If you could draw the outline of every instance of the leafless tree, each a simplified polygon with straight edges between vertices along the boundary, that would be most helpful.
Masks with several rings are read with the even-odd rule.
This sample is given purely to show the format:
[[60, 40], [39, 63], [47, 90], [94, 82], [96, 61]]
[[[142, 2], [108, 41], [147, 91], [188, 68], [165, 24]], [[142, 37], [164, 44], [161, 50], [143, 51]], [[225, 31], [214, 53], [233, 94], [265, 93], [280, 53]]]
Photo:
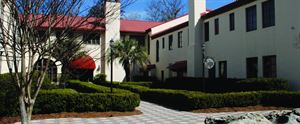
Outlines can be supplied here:
[[149, 3], [146, 11], [148, 16], [148, 20], [153, 21], [167, 21], [178, 17], [182, 15], [183, 15], [184, 11], [184, 5], [182, 2], [182, 0], [151, 0]]
[[[94, 1], [96, 4], [92, 6], [88, 13], [88, 16], [91, 16], [100, 18], [104, 18], [105, 16], [105, 1], [107, 0], [94, 0]], [[125, 10], [127, 7], [137, 1], [135, 0], [123, 0], [119, 1], [121, 2], [121, 14], [124, 15], [125, 11]]]
[[[84, 32], [86, 33], [99, 30], [107, 20], [102, 20], [101, 18], [85, 17], [80, 17], [85, 9], [81, 8], [84, 0], [2, 0], [3, 9], [1, 6], [2, 15], [0, 21], [0, 44], [4, 53], [9, 70], [11, 76], [16, 85], [19, 103], [22, 124], [26, 124], [30, 123], [31, 118], [34, 105], [49, 67], [50, 60], [54, 58], [64, 58], [69, 50], [77, 49], [83, 42], [83, 40], [74, 40], [78, 39], [79, 35], [71, 35], [75, 32]], [[53, 51], [59, 49], [60, 44], [66, 41], [74, 42], [73, 47], [69, 47], [60, 54], [55, 56]], [[35, 70], [35, 62], [44, 61], [40, 70]], [[108, 9], [105, 13], [105, 15], [113, 15], [116, 9]], [[33, 75], [38, 72], [37, 80], [33, 83]], [[53, 37], [54, 33], [56, 35], [59, 29], [59, 36]]]
[[138, 13], [130, 13], [129, 14], [125, 14], [121, 17], [124, 19], [131, 20], [141, 20], [142, 18], [142, 16]]

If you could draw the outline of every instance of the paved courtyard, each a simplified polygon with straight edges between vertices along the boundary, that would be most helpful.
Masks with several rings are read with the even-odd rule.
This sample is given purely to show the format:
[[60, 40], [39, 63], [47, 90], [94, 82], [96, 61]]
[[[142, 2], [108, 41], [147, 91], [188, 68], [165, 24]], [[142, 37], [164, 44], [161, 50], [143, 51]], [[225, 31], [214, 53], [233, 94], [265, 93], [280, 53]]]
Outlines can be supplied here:
[[36, 120], [32, 121], [32, 124], [204, 124], [204, 120], [206, 117], [215, 116], [222, 116], [227, 115], [242, 114], [240, 113], [224, 113], [210, 114], [185, 112], [173, 110], [150, 103], [142, 101], [140, 106], [138, 109], [142, 111], [144, 113], [141, 115], [129, 116], [125, 117], [121, 117], [101, 118], [92, 118], [88, 119], [76, 118], [68, 118], [54, 119], [40, 120]]

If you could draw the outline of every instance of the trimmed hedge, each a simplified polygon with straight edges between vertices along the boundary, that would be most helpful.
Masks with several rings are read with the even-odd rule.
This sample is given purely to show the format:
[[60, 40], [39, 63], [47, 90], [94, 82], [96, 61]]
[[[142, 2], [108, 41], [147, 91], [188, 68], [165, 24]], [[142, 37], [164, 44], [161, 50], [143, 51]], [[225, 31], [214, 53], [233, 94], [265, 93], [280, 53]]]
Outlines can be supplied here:
[[107, 75], [105, 74], [99, 74], [95, 76], [93, 82], [93, 83], [97, 84], [106, 83], [106, 79]]
[[223, 79], [219, 78], [215, 79], [205, 79], [204, 83], [202, 78], [194, 78], [184, 77], [182, 78], [173, 78], [167, 79], [165, 83], [155, 83], [150, 87], [154, 88], [175, 89], [185, 90], [198, 91], [203, 91], [213, 93], [235, 92], [256, 91], [264, 91], [269, 90], [267, 91], [278, 90], [287, 90], [288, 88], [288, 81], [282, 79], [268, 78], [257, 78], [241, 80], [242, 79]]
[[141, 86], [124, 84], [121, 84], [115, 87], [126, 89], [136, 93], [140, 94], [141, 99], [147, 101], [162, 105], [168, 107], [180, 110], [191, 110], [209, 108], [232, 107], [239, 107], [261, 105], [270, 106], [293, 107], [300, 107], [300, 92], [288, 91], [262, 91], [246, 92], [224, 93], [223, 94], [217, 93], [207, 93], [192, 91], [178, 90], [156, 89], [149, 89], [151, 88]]
[[[111, 94], [109, 93], [79, 93], [72, 89], [57, 89], [53, 90], [41, 90], [34, 107], [33, 114], [45, 114], [65, 112], [95, 112], [118, 111], [131, 111], [135, 110], [135, 108], [139, 106], [140, 100], [139, 95], [134, 93], [128, 92]], [[16, 98], [13, 102], [7, 102], [8, 105], [14, 103], [14, 107], [7, 108], [6, 112], [0, 116], [14, 116], [19, 115], [19, 109], [17, 103], [18, 103]]]
[[[74, 89], [79, 92], [86, 93], [110, 93], [110, 88], [108, 87], [103, 86], [94, 84], [88, 82], [84, 82], [77, 80], [70, 80], [69, 82], [68, 80], [66, 87], [69, 88]], [[119, 89], [114, 88], [113, 91], [115, 93], [125, 93], [130, 91]]]

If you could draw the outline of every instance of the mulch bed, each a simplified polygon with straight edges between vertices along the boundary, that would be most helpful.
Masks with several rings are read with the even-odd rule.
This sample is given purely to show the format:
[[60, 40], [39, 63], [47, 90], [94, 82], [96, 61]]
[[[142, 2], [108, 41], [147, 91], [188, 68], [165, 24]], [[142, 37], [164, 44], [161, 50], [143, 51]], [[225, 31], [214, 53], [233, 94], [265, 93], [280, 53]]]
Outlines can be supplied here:
[[[126, 116], [139, 115], [143, 112], [136, 110], [132, 112], [92, 112], [84, 113], [68, 112], [52, 114], [44, 114], [34, 115], [32, 116], [32, 120], [39, 120], [55, 118], [94, 118], [107, 117], [111, 117]], [[20, 118], [18, 117], [0, 117], [0, 124], [9, 124], [17, 122], [20, 122]]]
[[261, 111], [278, 110], [292, 110], [292, 108], [276, 107], [271, 107], [261, 106], [257, 105], [259, 106], [255, 106], [241, 107], [231, 107], [217, 108], [201, 109], [197, 110], [193, 110], [192, 112], [197, 113], [214, 113], [231, 112], [248, 112]]

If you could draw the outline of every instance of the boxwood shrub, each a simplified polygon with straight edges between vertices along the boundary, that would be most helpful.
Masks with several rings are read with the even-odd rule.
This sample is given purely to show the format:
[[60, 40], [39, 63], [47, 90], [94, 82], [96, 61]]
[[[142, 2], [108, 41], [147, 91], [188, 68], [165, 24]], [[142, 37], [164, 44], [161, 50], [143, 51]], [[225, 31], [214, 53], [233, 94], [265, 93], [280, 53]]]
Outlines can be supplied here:
[[214, 79], [206, 79], [205, 78], [205, 83], [203, 78], [200, 78], [181, 77], [183, 78], [171, 78], [167, 79], [165, 83], [153, 83], [152, 87], [154, 88], [175, 89], [186, 90], [199, 91], [203, 91], [213, 93], [235, 92], [256, 91], [264, 91], [269, 90], [267, 91], [278, 90], [287, 90], [288, 86], [288, 81], [282, 79], [270, 78], [262, 78], [244, 79], [246, 80], [238, 79], [224, 79], [220, 78]]
[[[69, 88], [77, 90], [78, 92], [87, 93], [108, 93], [110, 92], [110, 88], [108, 87], [103, 86], [94, 84], [88, 82], [84, 82], [77, 80], [71, 80], [67, 82], [66, 87]], [[119, 89], [114, 88], [113, 91], [114, 92], [119, 93], [128, 92], [130, 91]]]
[[[65, 112], [95, 112], [118, 111], [131, 111], [135, 110], [135, 108], [139, 106], [140, 100], [139, 94], [131, 93], [132, 92], [116, 93], [112, 94], [108, 93], [79, 93], [72, 89], [56, 89], [52, 90], [41, 90], [34, 107], [33, 114], [45, 114]], [[3, 109], [7, 110], [0, 116], [15, 116], [19, 115], [19, 109], [16, 97], [13, 101], [7, 101], [5, 105], [8, 105]], [[6, 107], [11, 106], [8, 108]]]
[[126, 89], [136, 93], [140, 94], [141, 99], [147, 101], [162, 105], [168, 107], [180, 110], [190, 110], [210, 108], [231, 107], [240, 107], [260, 105], [270, 106], [291, 107], [300, 107], [300, 92], [292, 91], [261, 91], [243, 92], [221, 93], [206, 93], [195, 91], [176, 90], [164, 89], [153, 89], [146, 87], [141, 86], [124, 84], [121, 84], [115, 87]]

